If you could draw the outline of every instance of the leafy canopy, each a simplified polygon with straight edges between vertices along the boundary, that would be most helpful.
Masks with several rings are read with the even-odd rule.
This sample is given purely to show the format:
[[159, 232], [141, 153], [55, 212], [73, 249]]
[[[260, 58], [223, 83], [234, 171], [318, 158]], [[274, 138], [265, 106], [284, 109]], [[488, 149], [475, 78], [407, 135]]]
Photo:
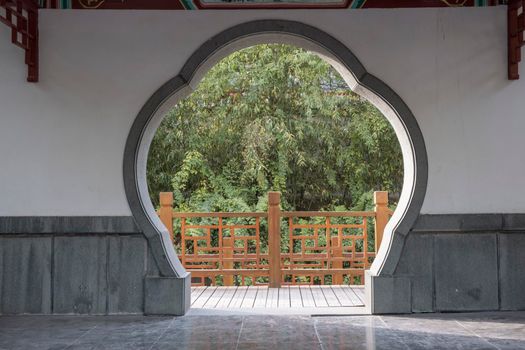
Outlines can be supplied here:
[[402, 157], [397, 137], [383, 115], [372, 105], [351, 91], [342, 78], [331, 66], [314, 54], [293, 46], [272, 44], [255, 46], [235, 52], [221, 61], [208, 72], [196, 90], [188, 97], [177, 104], [167, 115], [158, 130], [151, 145], [148, 161], [148, 184], [153, 203], [158, 205], [158, 194], [162, 191], [174, 191], [175, 207], [183, 211], [246, 211], [265, 210], [267, 191], [282, 191], [283, 208], [287, 210], [359, 210], [370, 209], [373, 190], [388, 190], [394, 201], [398, 198], [402, 183]]

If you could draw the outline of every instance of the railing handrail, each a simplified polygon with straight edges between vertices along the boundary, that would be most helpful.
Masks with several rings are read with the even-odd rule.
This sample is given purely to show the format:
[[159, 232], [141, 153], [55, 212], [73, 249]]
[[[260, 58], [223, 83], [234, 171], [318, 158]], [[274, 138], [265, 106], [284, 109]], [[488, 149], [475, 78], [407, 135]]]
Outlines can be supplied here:
[[287, 217], [373, 217], [377, 214], [373, 211], [283, 211], [280, 216]]
[[225, 218], [232, 217], [230, 218], [247, 217], [266, 217], [269, 215], [265, 212], [182, 212], [173, 210], [173, 217], [178, 218], [193, 218], [197, 217], [201, 218], [208, 217], [220, 217]]
[[[376, 217], [376, 212], [372, 211], [285, 211], [281, 212], [281, 217]], [[173, 218], [192, 218], [199, 217], [197, 218], [212, 217], [234, 218], [243, 217], [266, 217], [268, 216], [267, 212], [181, 212], [177, 210], [173, 210]], [[393, 214], [393, 211], [389, 209], [389, 214]]]

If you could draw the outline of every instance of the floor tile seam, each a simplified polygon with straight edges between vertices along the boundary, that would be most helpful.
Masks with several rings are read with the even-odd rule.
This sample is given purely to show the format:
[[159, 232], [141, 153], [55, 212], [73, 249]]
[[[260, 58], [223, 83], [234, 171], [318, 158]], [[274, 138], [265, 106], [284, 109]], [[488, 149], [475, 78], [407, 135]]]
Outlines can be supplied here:
[[319, 333], [317, 327], [317, 319], [313, 318], [312, 317], [313, 323], [313, 324], [316, 336], [321, 348], [321, 350], [324, 350], [324, 346], [319, 335]]
[[238, 350], [239, 345], [242, 333], [244, 326], [244, 321], [245, 317], [242, 317], [241, 320], [241, 326], [239, 332], [239, 333], [235, 346], [235, 350]]
[[153, 349], [153, 348], [172, 326], [175, 321], [177, 317], [173, 317], [173, 318], [169, 324], [164, 330], [157, 338], [148, 349], [149, 350]]
[[94, 326], [90, 328], [90, 329], [86, 331], [71, 343], [64, 348], [64, 349], [68, 349], [75, 345], [77, 343], [84, 337], [98, 327], [98, 325], [94, 325]]
[[376, 316], [372, 315], [372, 317], [377, 317], [387, 329], [391, 329], [391, 327], [383, 320], [382, 316], [378, 315], [380, 316]]
[[468, 332], [474, 335], [480, 339], [487, 343], [496, 349], [501, 350], [501, 348], [487, 340], [486, 338], [479, 335], [479, 334], [472, 330], [464, 326], [460, 321], [456, 320], [454, 320], [458, 325]]
[[[396, 332], [396, 330], [388, 325], [384, 320], [382, 316], [380, 315], [376, 316], [372, 315], [372, 317], [377, 317], [383, 324], [388, 331], [391, 331]], [[409, 350], [412, 348], [402, 339], [399, 341], [405, 346], [407, 350]]]

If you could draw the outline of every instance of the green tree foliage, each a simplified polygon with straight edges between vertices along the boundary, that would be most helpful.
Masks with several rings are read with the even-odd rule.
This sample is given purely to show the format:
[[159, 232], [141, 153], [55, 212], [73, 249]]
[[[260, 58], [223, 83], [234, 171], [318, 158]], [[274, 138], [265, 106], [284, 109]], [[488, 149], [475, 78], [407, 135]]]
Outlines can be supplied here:
[[398, 141], [391, 127], [381, 113], [372, 105], [351, 91], [342, 78], [330, 65], [314, 54], [301, 49], [285, 45], [259, 45], [233, 53], [211, 69], [194, 92], [175, 106], [168, 114], [159, 128], [152, 143], [148, 160], [148, 184], [153, 203], [158, 204], [158, 192], [174, 191], [175, 207], [183, 211], [250, 211], [266, 209], [266, 193], [271, 190], [281, 191], [285, 210], [321, 210], [370, 209], [373, 190], [388, 190], [395, 201], [399, 195], [402, 183], [402, 157]]

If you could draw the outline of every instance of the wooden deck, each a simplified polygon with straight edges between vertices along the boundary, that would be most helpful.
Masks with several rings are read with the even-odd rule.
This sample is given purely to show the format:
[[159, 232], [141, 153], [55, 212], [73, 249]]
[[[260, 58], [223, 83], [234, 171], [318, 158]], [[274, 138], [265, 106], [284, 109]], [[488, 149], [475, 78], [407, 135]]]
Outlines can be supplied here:
[[363, 286], [347, 286], [343, 285], [327, 286], [319, 286], [285, 286], [279, 289], [262, 286], [217, 287], [213, 286], [207, 287], [192, 287], [191, 298], [191, 314], [289, 314], [311, 315], [354, 314], [366, 314], [364, 290]]

